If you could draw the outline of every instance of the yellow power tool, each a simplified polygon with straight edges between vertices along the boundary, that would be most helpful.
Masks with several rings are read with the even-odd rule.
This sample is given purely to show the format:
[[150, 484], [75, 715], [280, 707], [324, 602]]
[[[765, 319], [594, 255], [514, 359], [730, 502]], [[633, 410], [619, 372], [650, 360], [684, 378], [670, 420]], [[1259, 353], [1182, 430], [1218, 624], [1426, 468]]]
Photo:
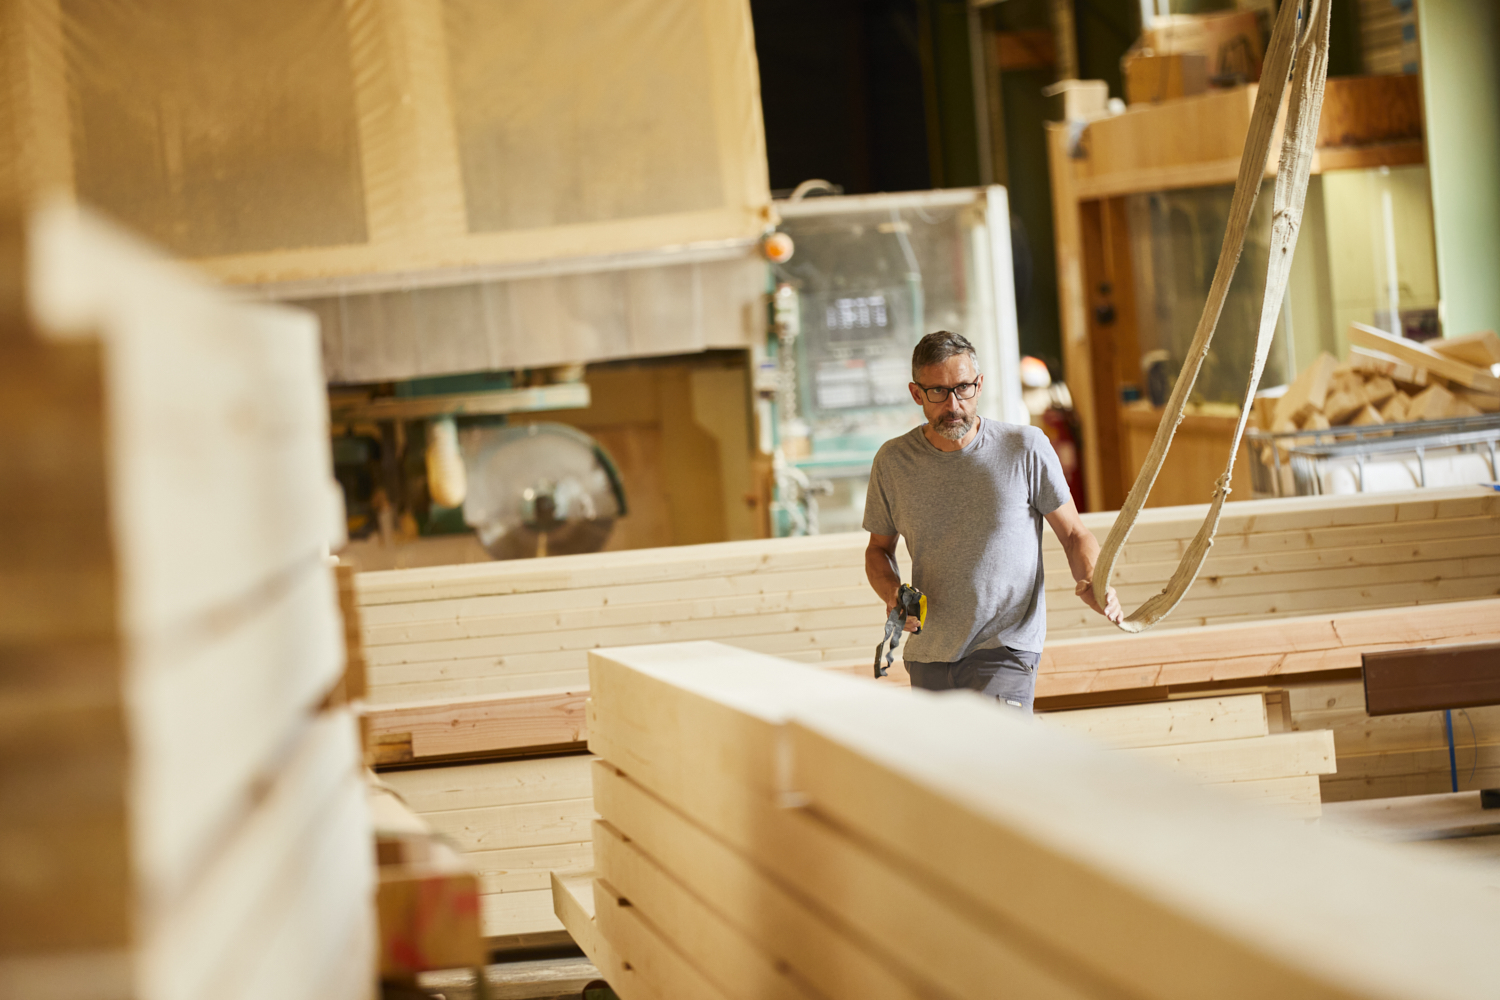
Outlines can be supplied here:
[[[893, 660], [908, 618], [916, 616], [918, 624], [914, 634], [920, 634], [924, 625], [927, 612], [927, 597], [911, 585], [902, 584], [899, 589], [897, 602], [890, 612], [886, 621], [884, 637], [877, 647], [874, 663], [874, 677], [879, 678], [885, 676]], [[885, 665], [881, 664], [882, 652], [885, 657]]]

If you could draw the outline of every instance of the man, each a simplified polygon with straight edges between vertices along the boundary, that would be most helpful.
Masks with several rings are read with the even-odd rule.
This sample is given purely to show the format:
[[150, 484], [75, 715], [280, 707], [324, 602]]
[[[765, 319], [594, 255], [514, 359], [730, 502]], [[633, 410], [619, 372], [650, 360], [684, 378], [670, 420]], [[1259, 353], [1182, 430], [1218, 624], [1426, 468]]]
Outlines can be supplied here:
[[1123, 617], [1112, 587], [1102, 609], [1092, 594], [1092, 573], [1100, 546], [1081, 521], [1051, 444], [1039, 429], [982, 419], [976, 412], [983, 385], [973, 346], [961, 335], [942, 331], [924, 337], [913, 352], [911, 396], [923, 408], [926, 424], [882, 445], [873, 464], [863, 524], [871, 534], [866, 553], [867, 578], [889, 609], [895, 608], [900, 581], [895, 555], [897, 536], [904, 536], [913, 562], [912, 584], [928, 597], [928, 618], [922, 633], [909, 637], [904, 660], [914, 686], [931, 690], [969, 688], [993, 696], [1010, 706], [1030, 713], [1046, 623], [1040, 524], [1045, 517], [1064, 547], [1080, 599], [1115, 623]]

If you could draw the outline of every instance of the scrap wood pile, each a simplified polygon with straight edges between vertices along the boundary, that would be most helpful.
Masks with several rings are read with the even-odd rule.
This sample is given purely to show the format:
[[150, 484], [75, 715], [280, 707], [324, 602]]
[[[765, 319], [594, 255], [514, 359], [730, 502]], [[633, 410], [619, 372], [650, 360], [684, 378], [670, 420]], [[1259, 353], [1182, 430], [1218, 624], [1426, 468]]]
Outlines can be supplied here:
[[56, 206], [7, 225], [0, 341], [0, 511], [8, 527], [0, 562], [0, 700], [6, 722], [0, 740], [0, 873], [0, 995], [22, 997], [257, 998], [365, 998], [374, 991], [373, 858], [361, 781], [358, 727], [336, 692], [348, 689], [338, 603], [326, 552], [343, 534], [330, 463], [317, 329], [309, 317], [287, 310], [234, 303], [97, 221]]
[[[1500, 378], [1493, 375], [1492, 366], [1500, 363], [1500, 336], [1491, 330], [1423, 343], [1393, 336], [1355, 322], [1349, 330], [1350, 359], [1343, 364], [1324, 352], [1278, 397], [1258, 397], [1251, 415], [1254, 427], [1274, 434], [1326, 430], [1336, 426], [1362, 427], [1450, 419], [1500, 411]], [[1261, 458], [1271, 465], [1269, 453]]]
[[[1107, 751], [969, 696], [908, 694], [713, 643], [605, 651], [592, 655], [590, 736], [599, 822], [595, 824], [596, 870], [590, 877], [553, 880], [558, 914], [623, 999], [994, 997], [1001, 983], [1007, 994], [1066, 998], [1223, 996], [1480, 997], [1493, 991], [1489, 955], [1496, 903], [1454, 871], [1328, 837], [1189, 785], [1123, 750]], [[1162, 719], [1138, 720], [1137, 733], [1161, 732]], [[1248, 714], [1226, 704], [1223, 725]]]

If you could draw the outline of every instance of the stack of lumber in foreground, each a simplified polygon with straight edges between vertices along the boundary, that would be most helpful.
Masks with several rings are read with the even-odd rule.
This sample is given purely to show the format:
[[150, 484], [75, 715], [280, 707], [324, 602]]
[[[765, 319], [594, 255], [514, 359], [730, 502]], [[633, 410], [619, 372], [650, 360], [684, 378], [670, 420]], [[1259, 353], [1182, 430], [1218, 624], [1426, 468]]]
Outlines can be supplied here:
[[97, 221], [57, 206], [0, 228], [0, 495], [0, 718], [0, 898], [0, 996], [131, 998], [362, 998], [374, 991], [373, 853], [360, 776], [358, 728], [347, 706], [322, 708], [345, 666], [329, 547], [343, 536], [330, 462], [317, 330], [310, 318], [292, 311], [236, 304]]
[[1211, 785], [1244, 800], [1262, 804], [1285, 816], [1309, 819], [1321, 816], [1320, 776], [1335, 773], [1334, 737], [1326, 730], [1293, 732], [1288, 692], [1280, 691], [1181, 698], [1149, 703], [1048, 712], [1037, 717], [1041, 725], [1089, 738], [1128, 756], [1163, 764], [1202, 784]]
[[[840, 663], [872, 660], [885, 612], [865, 581], [863, 555], [868, 536], [856, 533], [359, 574], [358, 587], [370, 668], [370, 701], [377, 706], [412, 706], [411, 725], [387, 728], [393, 738], [410, 731], [412, 755], [424, 757], [418, 743], [444, 734], [443, 723], [421, 718], [421, 703], [457, 704], [461, 699], [521, 692], [550, 692], [550, 702], [573, 693], [571, 721], [587, 684], [586, 651], [604, 646], [709, 639], [805, 662]], [[1241, 502], [1227, 508], [1209, 558], [1193, 587], [1166, 624], [1173, 628], [1492, 597], [1500, 593], [1500, 496], [1479, 486], [1383, 495], [1310, 497]], [[1115, 582], [1123, 604], [1131, 608], [1161, 590], [1202, 520], [1204, 507], [1146, 509], [1116, 567]], [[1118, 635], [1117, 630], [1078, 601], [1061, 547], [1049, 530], [1044, 533], [1049, 642], [1090, 635]], [[1084, 514], [1084, 521], [1102, 540], [1116, 515]], [[553, 738], [543, 731], [524, 737], [539, 742]], [[909, 580], [904, 545], [897, 550]], [[453, 751], [438, 742], [433, 755]], [[567, 710], [548, 707], [548, 718]]]
[[464, 861], [477, 872], [481, 931], [492, 947], [512, 948], [555, 943], [564, 933], [553, 911], [548, 879], [553, 870], [569, 874], [588, 870], [592, 864], [590, 824], [595, 817], [590, 784], [590, 757], [585, 754], [567, 755], [382, 772], [379, 777], [426, 824], [464, 853]]
[[595, 752], [596, 877], [554, 883], [559, 912], [624, 1000], [685, 998], [1056, 997], [1481, 997], [1493, 993], [1491, 947], [1500, 905], [1450, 871], [1268, 816], [1122, 752], [1108, 752], [971, 695], [906, 692], [715, 644], [695, 643], [600, 652], [592, 655], [590, 745]]
[[[1039, 664], [1038, 705], [1045, 706], [1091, 701], [1160, 699], [1190, 691], [1271, 683], [1289, 691], [1293, 729], [1333, 731], [1339, 770], [1320, 779], [1325, 802], [1437, 792], [1452, 787], [1443, 713], [1430, 712], [1372, 718], [1365, 715], [1360, 657], [1372, 652], [1500, 641], [1500, 598], [1410, 608], [1281, 619], [1272, 629], [1261, 625], [1231, 625], [1181, 629], [1165, 628], [1127, 637], [1078, 639], [1049, 643]], [[1478, 708], [1456, 713], [1454, 732], [1461, 788], [1492, 787], [1500, 777], [1500, 708]]]

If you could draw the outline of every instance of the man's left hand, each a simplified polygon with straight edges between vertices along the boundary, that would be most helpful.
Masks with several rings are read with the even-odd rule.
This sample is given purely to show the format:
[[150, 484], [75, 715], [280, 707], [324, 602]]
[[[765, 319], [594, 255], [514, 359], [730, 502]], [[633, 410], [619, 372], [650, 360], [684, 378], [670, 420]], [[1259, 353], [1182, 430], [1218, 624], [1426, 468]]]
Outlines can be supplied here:
[[1105, 616], [1108, 620], [1117, 625], [1123, 620], [1124, 615], [1119, 603], [1115, 589], [1111, 586], [1107, 590], [1107, 600], [1104, 607], [1100, 607], [1093, 591], [1093, 585], [1091, 580], [1083, 580], [1076, 583], [1075, 594], [1083, 600], [1092, 610]]

